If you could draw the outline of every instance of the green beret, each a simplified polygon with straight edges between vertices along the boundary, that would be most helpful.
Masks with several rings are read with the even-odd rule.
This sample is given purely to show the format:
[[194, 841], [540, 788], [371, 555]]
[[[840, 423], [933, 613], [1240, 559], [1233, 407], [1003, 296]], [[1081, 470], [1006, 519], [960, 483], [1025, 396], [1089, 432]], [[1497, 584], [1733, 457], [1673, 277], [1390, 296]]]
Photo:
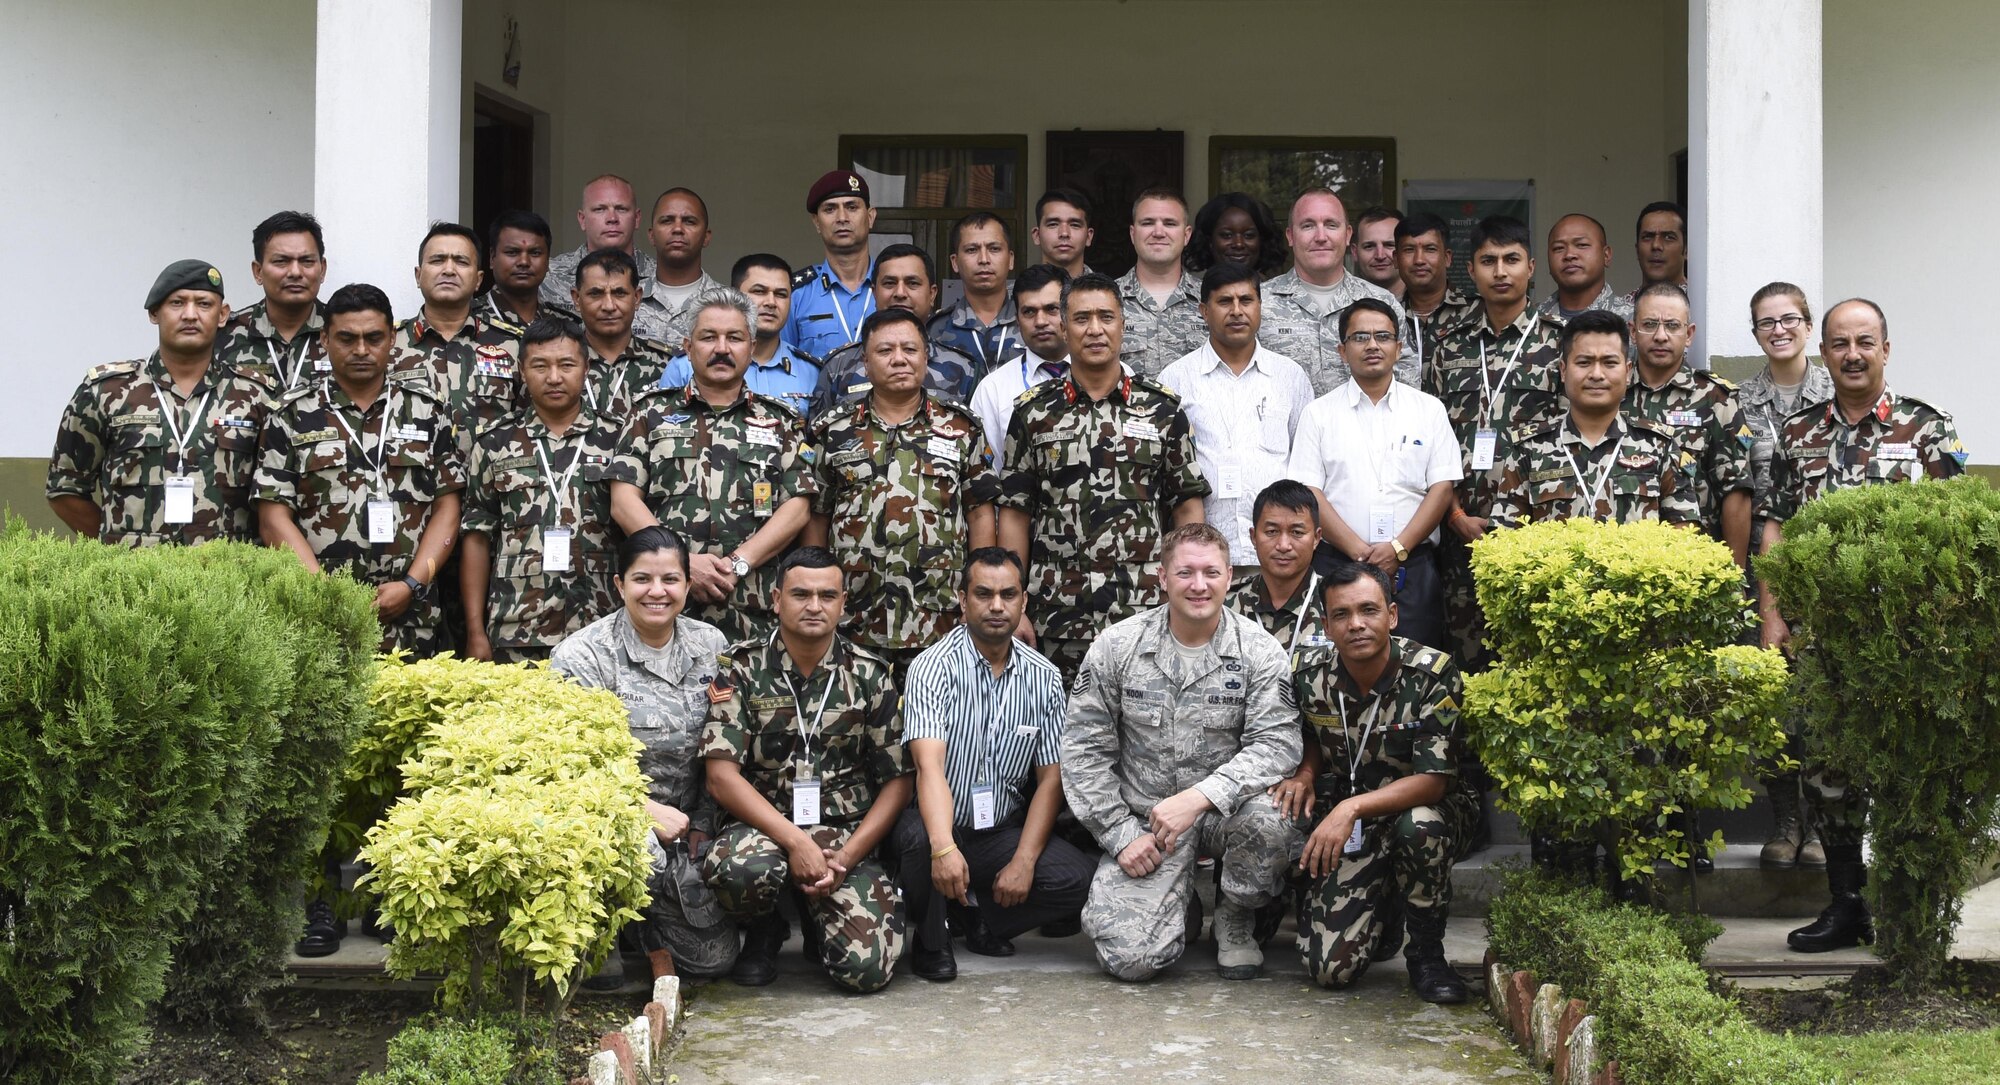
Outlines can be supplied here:
[[150, 313], [175, 292], [186, 289], [208, 290], [222, 297], [224, 288], [221, 274], [215, 266], [205, 261], [191, 259], [178, 261], [170, 265], [160, 273], [146, 297], [144, 309]]

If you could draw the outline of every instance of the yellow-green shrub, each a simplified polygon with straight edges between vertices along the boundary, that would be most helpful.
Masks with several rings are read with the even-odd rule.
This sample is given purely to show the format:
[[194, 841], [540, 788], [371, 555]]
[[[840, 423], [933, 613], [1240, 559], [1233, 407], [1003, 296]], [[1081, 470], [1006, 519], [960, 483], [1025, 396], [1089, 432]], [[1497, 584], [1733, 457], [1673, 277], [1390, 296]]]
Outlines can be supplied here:
[[1776, 710], [1786, 685], [1786, 667], [1779, 653], [1735, 645], [1747, 624], [1740, 574], [1726, 548], [1697, 534], [1656, 523], [1621, 525], [1571, 519], [1496, 533], [1475, 544], [1472, 560], [1490, 638], [1502, 657], [1499, 666], [1467, 679], [1465, 712], [1470, 742], [1499, 785], [1498, 802], [1535, 830], [1584, 837], [1603, 820], [1618, 825], [1620, 873], [1627, 878], [1645, 877], [1660, 859], [1686, 865], [1693, 850], [1671, 815], [1690, 808], [1739, 808], [1752, 798], [1741, 780], [1755, 762], [1776, 752], [1784, 741]]

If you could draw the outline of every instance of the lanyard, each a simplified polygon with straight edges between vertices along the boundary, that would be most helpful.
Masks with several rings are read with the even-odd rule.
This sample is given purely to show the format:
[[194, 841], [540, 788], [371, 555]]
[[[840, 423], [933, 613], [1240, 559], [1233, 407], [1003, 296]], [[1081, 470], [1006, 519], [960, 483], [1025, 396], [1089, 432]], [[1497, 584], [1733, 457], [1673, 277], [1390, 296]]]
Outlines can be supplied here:
[[1491, 403], [1504, 388], [1507, 380], [1518, 366], [1521, 354], [1527, 341], [1527, 334], [1524, 330], [1496, 385], [1488, 385], [1488, 367], [1486, 346], [1482, 338], [1480, 349], [1481, 357], [1481, 386], [1482, 396], [1480, 414], [1481, 422], [1491, 423]]
[[184, 475], [186, 471], [186, 450], [194, 435], [200, 432], [203, 419], [213, 392], [212, 387], [194, 407], [186, 431], [181, 428], [177, 417], [179, 412], [171, 393], [171, 389], [165, 386], [156, 386], [161, 402], [162, 416], [174, 441], [177, 470]]
[[[1358, 769], [1365, 755], [1368, 741], [1372, 733], [1383, 700], [1379, 696], [1362, 719], [1362, 735], [1353, 750], [1350, 762], [1350, 794], [1357, 785]], [[1336, 688], [1335, 693], [1336, 707], [1341, 721], [1344, 737], [1349, 727], [1345, 707], [1345, 696]]]
[[1587, 514], [1592, 518], [1596, 517], [1597, 504], [1603, 497], [1624, 440], [1622, 435], [1612, 449], [1599, 472], [1596, 486], [1589, 485], [1572, 449], [1565, 450], [1580, 489], [1587, 491], [1589, 510]]
[[[854, 326], [850, 323], [839, 295], [829, 289], [829, 299], [842, 326], [846, 343], [857, 342], [857, 335]], [[860, 316], [863, 323], [873, 310], [874, 296], [871, 290], [863, 294], [863, 304]]]
[[1423, 332], [1421, 316], [1413, 310], [1408, 310], [1412, 328], [1412, 342], [1416, 349], [1418, 368], [1421, 373], [1423, 362]]
[[[989, 356], [985, 338], [978, 327], [973, 330], [972, 340], [980, 359], [982, 371], [991, 367], [994, 360], [1004, 360], [1010, 329], [1002, 326]], [[1023, 375], [1025, 381], [1025, 358], [1024, 356]]]
[[[388, 494], [383, 468], [385, 462], [387, 422], [394, 409], [393, 393], [385, 391], [382, 417], [378, 429], [378, 437], [375, 456], [371, 459], [368, 454], [364, 443], [360, 441], [356, 433], [348, 424], [340, 408], [329, 402], [330, 412], [346, 436], [350, 444], [358, 453], [374, 479], [378, 496], [386, 498]], [[329, 386], [329, 401], [331, 397]]]
[[536, 449], [549, 489], [556, 502], [556, 518], [560, 523], [562, 511], [567, 507], [572, 480], [583, 459], [583, 447], [579, 445], [568, 468], [558, 477], [553, 470], [546, 440], [538, 439]]
[[1304, 621], [1311, 608], [1313, 593], [1317, 587], [1319, 575], [1316, 571], [1311, 573], [1305, 586], [1305, 593], [1299, 601], [1299, 610], [1294, 622], [1287, 647], [1291, 650], [1293, 668], [1296, 668], [1298, 640]]
[[805, 762], [816, 765], [811, 754], [813, 741], [817, 739], [822, 727], [823, 716], [832, 688], [837, 678], [831, 667], [827, 667], [828, 674], [826, 683], [809, 727], [806, 722], [803, 704], [789, 674], [785, 678], [793, 699]]
[[[304, 373], [304, 363], [306, 342], [305, 335], [301, 331], [297, 349], [288, 349], [283, 352], [278, 351], [274, 340], [266, 340], [267, 354], [270, 358], [274, 369], [285, 378], [286, 391], [297, 388]], [[288, 374], [285, 365], [280, 362], [281, 357], [292, 366]]]

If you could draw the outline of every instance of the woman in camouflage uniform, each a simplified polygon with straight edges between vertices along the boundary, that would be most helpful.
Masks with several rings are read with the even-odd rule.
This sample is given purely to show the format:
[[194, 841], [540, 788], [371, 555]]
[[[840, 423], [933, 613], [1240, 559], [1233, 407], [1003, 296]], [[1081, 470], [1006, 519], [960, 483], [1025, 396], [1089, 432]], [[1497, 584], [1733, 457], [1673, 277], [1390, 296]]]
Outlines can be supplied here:
[[583, 685], [616, 691], [628, 709], [632, 734], [644, 745], [639, 764], [650, 780], [646, 809], [652, 818], [650, 895], [643, 920], [627, 930], [647, 954], [656, 978], [679, 970], [695, 976], [719, 975], [730, 968], [737, 953], [736, 933], [700, 877], [697, 860], [714, 829], [715, 808], [703, 785], [703, 767], [696, 756], [708, 705], [707, 690], [727, 641], [715, 627], [682, 615], [688, 592], [688, 545], [672, 530], [655, 524], [628, 537], [619, 550], [616, 586], [623, 600], [622, 609], [587, 626], [555, 648], [550, 665]]

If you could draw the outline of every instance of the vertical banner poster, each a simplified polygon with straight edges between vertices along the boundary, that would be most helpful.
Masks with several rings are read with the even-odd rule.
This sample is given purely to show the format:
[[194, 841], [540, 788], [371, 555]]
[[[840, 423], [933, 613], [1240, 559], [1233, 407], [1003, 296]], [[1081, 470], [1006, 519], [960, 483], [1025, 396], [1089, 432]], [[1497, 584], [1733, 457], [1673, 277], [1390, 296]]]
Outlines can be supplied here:
[[1531, 238], [1536, 237], [1533, 214], [1534, 182], [1530, 179], [1517, 181], [1497, 180], [1410, 180], [1403, 184], [1403, 211], [1405, 215], [1428, 212], [1444, 220], [1448, 227], [1448, 244], [1454, 258], [1448, 274], [1449, 283], [1469, 297], [1477, 296], [1470, 278], [1472, 232], [1481, 219], [1496, 215], [1515, 217], [1528, 225]]

